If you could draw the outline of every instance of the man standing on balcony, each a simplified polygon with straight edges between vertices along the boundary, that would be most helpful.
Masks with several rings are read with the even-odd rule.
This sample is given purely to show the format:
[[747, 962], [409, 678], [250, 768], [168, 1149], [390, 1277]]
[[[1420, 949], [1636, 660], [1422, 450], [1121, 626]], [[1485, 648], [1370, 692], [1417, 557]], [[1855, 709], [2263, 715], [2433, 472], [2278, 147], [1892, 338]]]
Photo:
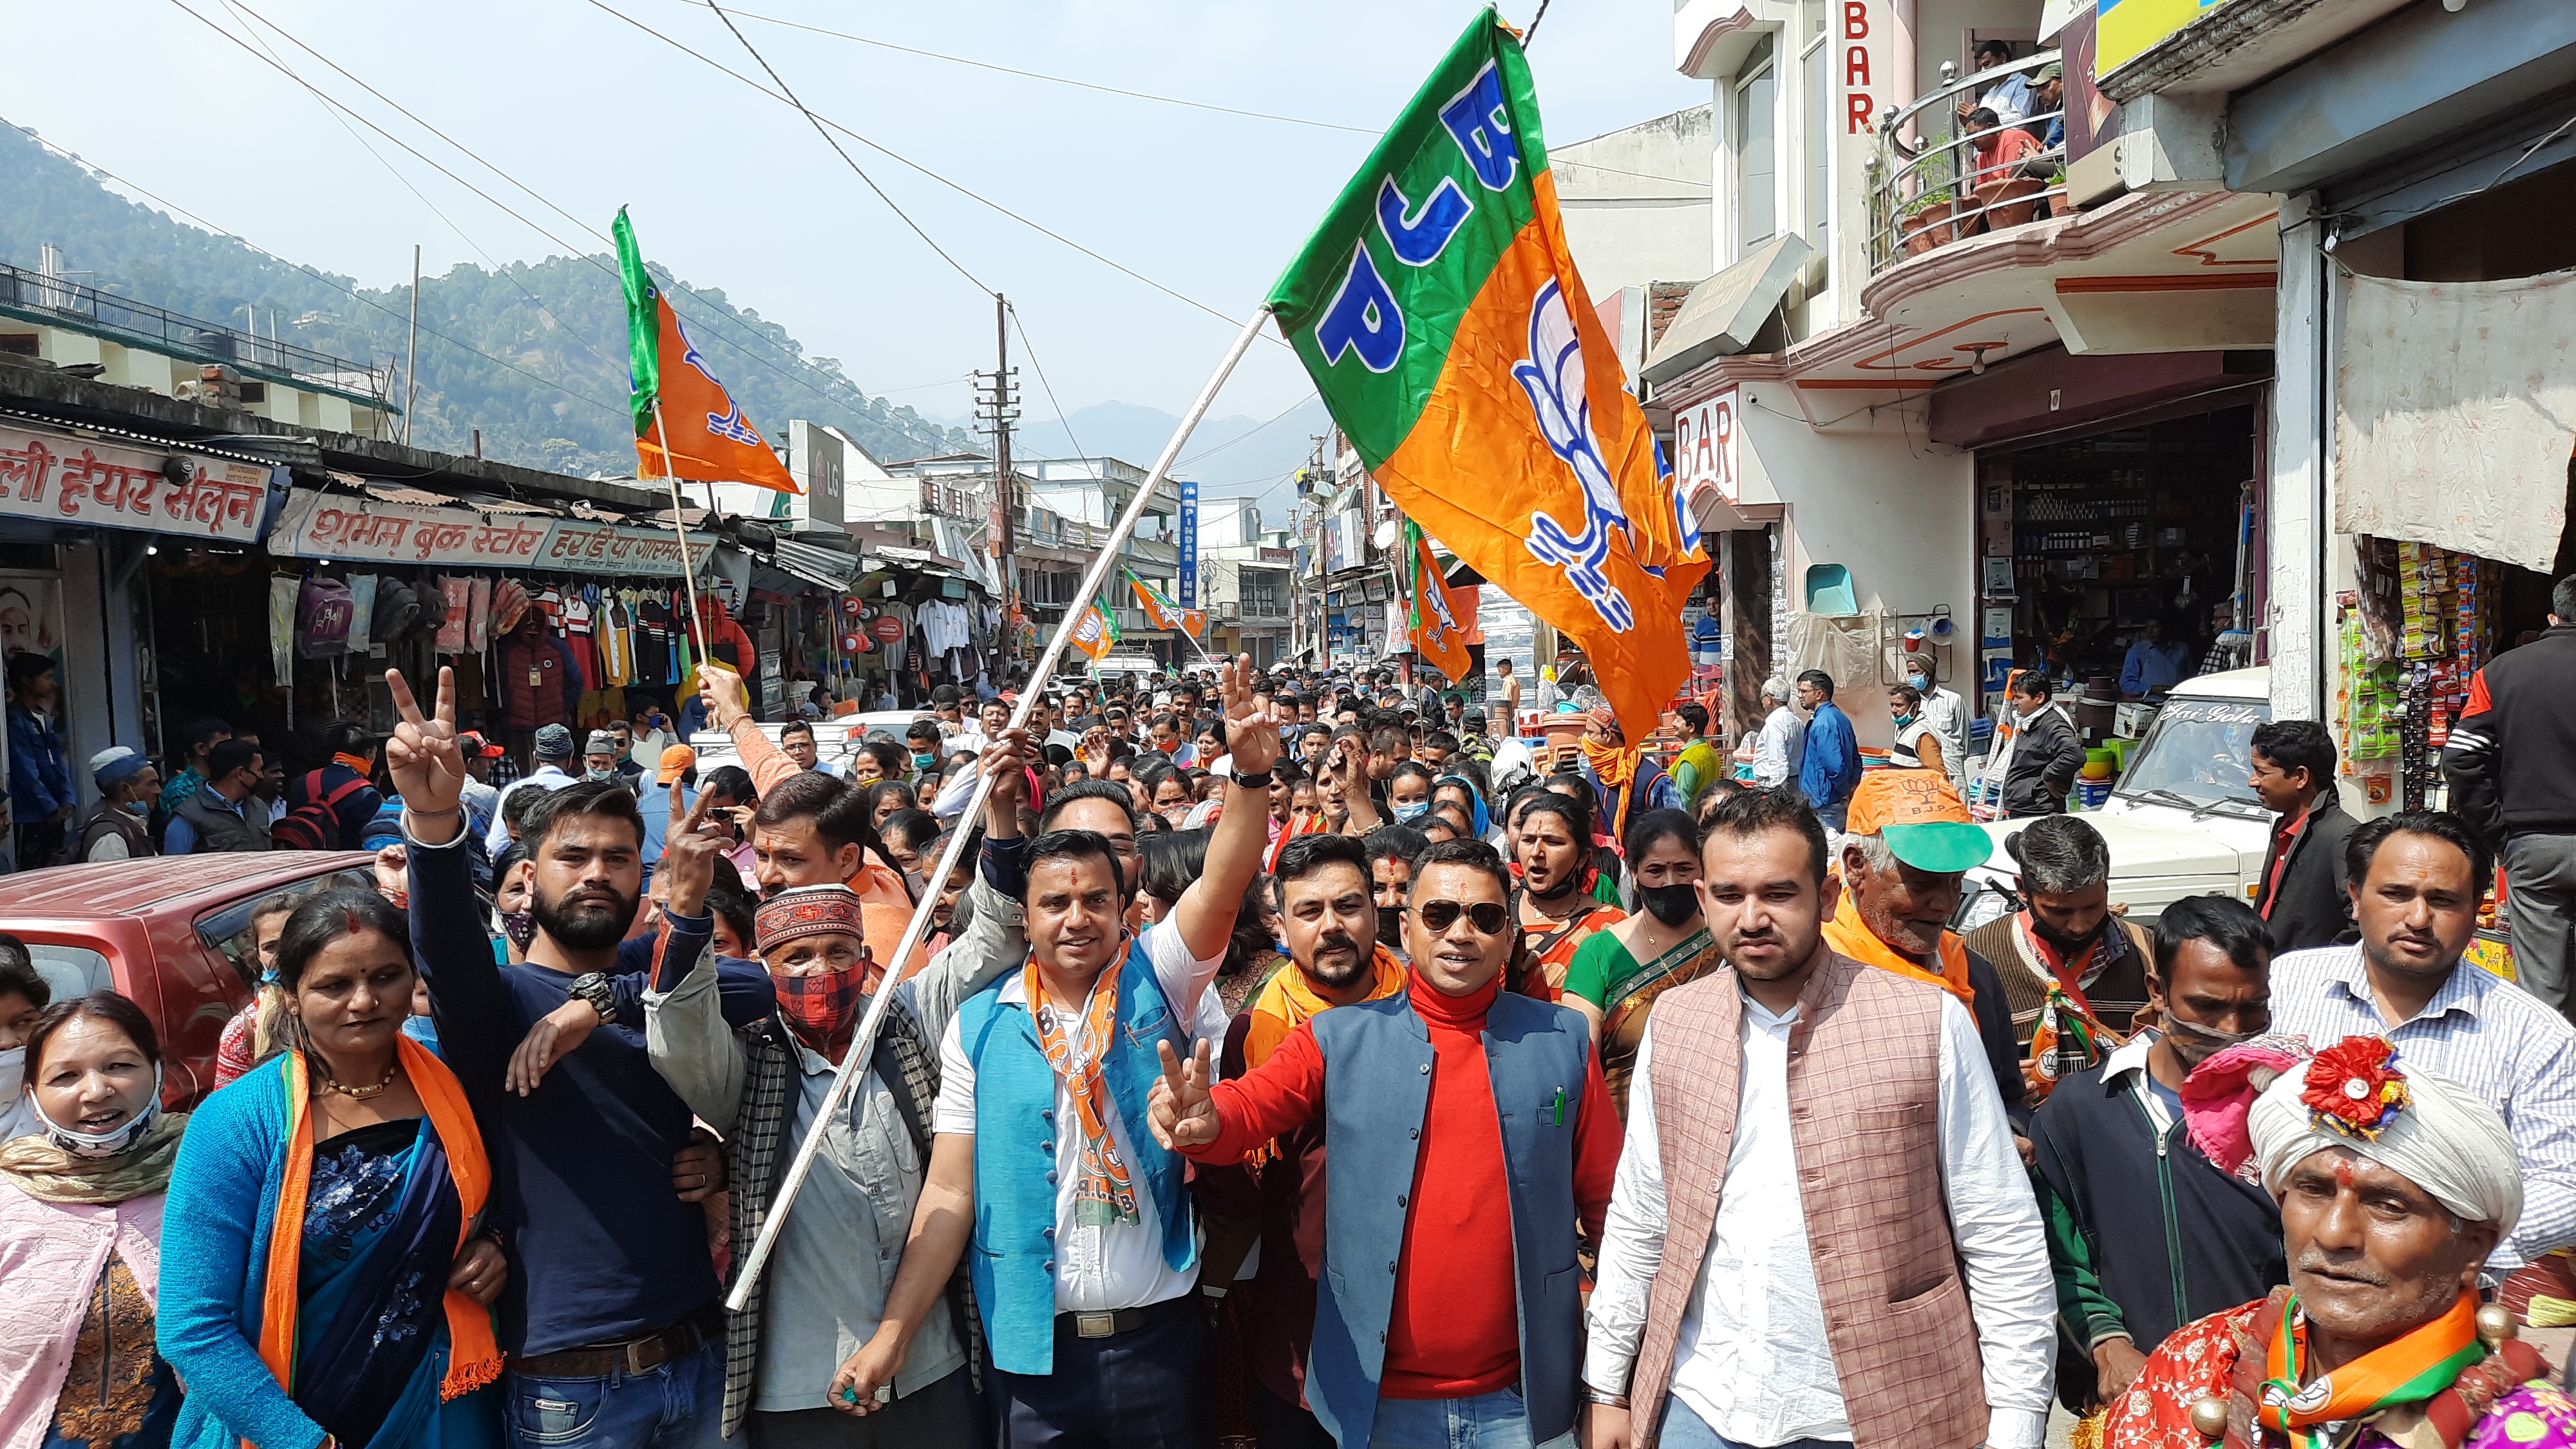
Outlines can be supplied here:
[[2055, 150], [2065, 145], [2063, 66], [2053, 61], [2037, 72], [2036, 81], [2031, 90], [2032, 116], [2047, 118], [2035, 121], [2028, 128], [2038, 141], [2042, 150]]
[[[1979, 107], [1993, 111], [2000, 121], [2009, 124], [2034, 113], [2032, 89], [2029, 80], [2018, 74], [2011, 74], [1989, 86], [1983, 94], [1972, 99], [1963, 94], [1956, 110], [1964, 121]], [[1973, 56], [1973, 71], [1981, 73], [2009, 63], [2013, 59], [2010, 44], [1998, 39], [1989, 39], [1979, 44]]]

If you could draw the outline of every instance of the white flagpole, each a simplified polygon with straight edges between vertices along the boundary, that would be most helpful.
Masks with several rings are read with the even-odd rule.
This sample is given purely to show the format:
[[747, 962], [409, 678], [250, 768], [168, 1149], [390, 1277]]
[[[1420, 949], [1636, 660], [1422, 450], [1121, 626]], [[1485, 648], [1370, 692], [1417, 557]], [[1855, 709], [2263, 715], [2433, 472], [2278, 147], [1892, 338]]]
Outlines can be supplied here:
[[[760, 1234], [752, 1245], [725, 1303], [730, 1312], [746, 1308], [823, 1139], [822, 1127], [837, 1118], [866, 1069], [884, 1014], [894, 997], [891, 980], [874, 993], [822, 1107], [775, 1190]], [[1270, 319], [1266, 304], [1251, 317], [1204, 386], [1093, 561], [1076, 598], [1096, 600], [1119, 549], [1135, 529], [1185, 443], [1210, 408], [1223, 383]], [[1044, 683], [1062, 655], [1081, 611], [1069, 608], [1040, 656], [1014, 709], [1009, 728], [1023, 728]], [[886, 969], [891, 977], [926, 936], [937, 892], [924, 892]], [[963, 823], [949, 832], [938, 864], [925, 878], [933, 883], [946, 880], [957, 865], [972, 827]], [[980, 815], [991, 788], [991, 778], [980, 774], [960, 820], [968, 822]]]
[[689, 620], [686, 637], [695, 641], [690, 653], [693, 659], [702, 662], [711, 657], [706, 651], [705, 622], [700, 614], [695, 583], [695, 562], [690, 555], [684, 520], [686, 506], [664, 426], [661, 401], [657, 390], [653, 403], [655, 433], [661, 449], [665, 477], [670, 486], [673, 503], [673, 524], [680, 549]]

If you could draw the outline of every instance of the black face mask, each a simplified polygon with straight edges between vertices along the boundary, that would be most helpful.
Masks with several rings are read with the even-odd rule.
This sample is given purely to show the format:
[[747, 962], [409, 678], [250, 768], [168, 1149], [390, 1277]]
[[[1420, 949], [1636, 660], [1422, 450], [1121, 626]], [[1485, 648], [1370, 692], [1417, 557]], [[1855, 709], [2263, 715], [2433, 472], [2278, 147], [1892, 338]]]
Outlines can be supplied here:
[[1404, 907], [1380, 905], [1375, 908], [1377, 917], [1377, 940], [1395, 949], [1401, 949]]
[[1638, 895], [1646, 910], [1666, 927], [1676, 927], [1691, 917], [1698, 909], [1695, 884], [1684, 883], [1664, 886], [1638, 886]]
[[2104, 929], [2111, 919], [2107, 913], [2093, 931], [2080, 935], [2069, 935], [2060, 931], [2034, 911], [2031, 916], [2031, 926], [2037, 936], [2061, 954], [2071, 954], [2082, 950], [2101, 938]]

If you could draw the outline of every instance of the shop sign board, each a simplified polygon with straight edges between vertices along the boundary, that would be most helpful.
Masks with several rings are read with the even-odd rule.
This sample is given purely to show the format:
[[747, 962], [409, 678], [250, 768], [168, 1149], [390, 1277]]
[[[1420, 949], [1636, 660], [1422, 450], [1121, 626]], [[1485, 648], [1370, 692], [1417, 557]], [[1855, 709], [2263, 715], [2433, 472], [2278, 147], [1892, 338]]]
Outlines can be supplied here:
[[1177, 549], [1177, 602], [1183, 610], [1197, 607], [1198, 583], [1199, 512], [1199, 484], [1193, 480], [1180, 480], [1179, 485], [1179, 515]]
[[[0, 427], [0, 515], [63, 525], [123, 528], [246, 544], [259, 539], [272, 468], [171, 450], [140, 448], [58, 434]], [[185, 481], [175, 481], [163, 469], [173, 456], [187, 468]]]
[[1739, 465], [1739, 388], [1730, 386], [1692, 406], [1674, 410], [1676, 489], [1686, 496], [1701, 487], [1713, 488], [1730, 505], [1741, 501], [1742, 476]]
[[[672, 532], [612, 523], [503, 514], [488, 515], [465, 509], [425, 507], [343, 497], [302, 489], [295, 490], [269, 540], [269, 552], [280, 556], [347, 559], [382, 563], [676, 577], [682, 572], [678, 541]], [[689, 551], [702, 564], [712, 548], [712, 539], [692, 538]]]

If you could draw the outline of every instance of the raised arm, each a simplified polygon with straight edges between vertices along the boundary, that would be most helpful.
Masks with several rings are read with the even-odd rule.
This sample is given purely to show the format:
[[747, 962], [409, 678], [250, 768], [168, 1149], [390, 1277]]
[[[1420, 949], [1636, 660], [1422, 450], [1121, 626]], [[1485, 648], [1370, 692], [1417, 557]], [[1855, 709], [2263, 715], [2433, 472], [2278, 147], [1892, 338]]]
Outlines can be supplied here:
[[408, 843], [409, 921], [415, 960], [428, 987], [444, 1057], [463, 1082], [484, 1090], [499, 1090], [520, 1031], [512, 1000], [484, 929], [465, 842], [466, 818], [460, 802], [465, 774], [454, 723], [455, 693], [452, 669], [439, 669], [435, 712], [425, 716], [403, 675], [390, 669], [385, 677], [401, 720], [384, 746], [388, 772], [405, 804], [401, 829]]
[[[1245, 891], [1260, 868], [1267, 837], [1268, 781], [1250, 788], [1229, 779], [1225, 787], [1224, 807], [1206, 849], [1204, 874], [1184, 892], [1175, 908], [1174, 921], [1192, 958], [1202, 960], [1223, 956]], [[1254, 695], [1249, 654], [1221, 669], [1219, 677], [1228, 740], [1233, 744], [1236, 775], [1264, 775], [1272, 769], [1279, 753], [1281, 716], [1267, 697]]]
[[709, 796], [702, 794], [697, 804], [669, 825], [663, 869], [668, 874], [663, 927], [657, 942], [651, 985], [642, 998], [650, 1063], [700, 1119], [729, 1132], [735, 1121], [745, 1074], [745, 1053], [738, 1037], [723, 1016], [717, 990], [711, 919], [704, 905], [719, 844], [703, 822]]
[[756, 790], [764, 795], [795, 774], [799, 769], [751, 718], [745, 701], [746, 691], [741, 675], [715, 662], [701, 662], [699, 668], [701, 695], [715, 724], [732, 736], [741, 764], [751, 776]]
[[[979, 866], [971, 875], [967, 894], [971, 907], [968, 927], [932, 958], [929, 966], [906, 985], [913, 994], [911, 1005], [925, 1037], [937, 1041], [962, 1003], [1025, 962], [1028, 950], [1020, 902], [995, 890]], [[1027, 791], [1026, 768], [1030, 747], [1024, 731], [1005, 731], [978, 761], [978, 768], [995, 779], [985, 810], [988, 843], [996, 822], [1006, 822], [1015, 836], [1021, 801]]]
[[1200, 1040], [1191, 1059], [1184, 1063], [1166, 1040], [1159, 1047], [1164, 1069], [1149, 1093], [1148, 1120], [1156, 1142], [1200, 1163], [1235, 1163], [1263, 1143], [1303, 1126], [1324, 1109], [1325, 1061], [1308, 1023], [1301, 1023], [1261, 1065], [1233, 1081], [1213, 1082], [1212, 1042]]

